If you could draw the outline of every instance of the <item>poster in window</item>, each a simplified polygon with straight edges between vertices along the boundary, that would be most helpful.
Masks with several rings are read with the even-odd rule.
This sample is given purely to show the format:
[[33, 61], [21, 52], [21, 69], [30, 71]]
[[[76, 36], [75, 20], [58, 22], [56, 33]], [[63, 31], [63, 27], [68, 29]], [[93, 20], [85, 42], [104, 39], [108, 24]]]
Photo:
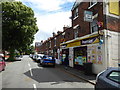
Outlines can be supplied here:
[[93, 46], [88, 46], [87, 49], [87, 62], [91, 62], [95, 64], [102, 64], [102, 47], [99, 45], [95, 45]]
[[98, 64], [102, 64], [102, 46], [100, 45], [98, 46], [97, 47], [97, 62]]
[[75, 63], [75, 64], [79, 65], [83, 65], [83, 60], [82, 56], [78, 56], [77, 58], [76, 56]]
[[83, 56], [82, 59], [83, 63], [86, 63], [86, 56]]

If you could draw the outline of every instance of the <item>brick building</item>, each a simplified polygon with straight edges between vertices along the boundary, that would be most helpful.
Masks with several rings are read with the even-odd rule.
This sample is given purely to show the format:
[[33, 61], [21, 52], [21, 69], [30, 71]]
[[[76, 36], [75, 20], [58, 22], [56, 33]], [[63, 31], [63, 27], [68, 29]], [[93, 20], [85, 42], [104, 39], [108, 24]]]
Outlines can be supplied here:
[[[72, 26], [74, 33], [74, 39], [61, 44], [62, 46], [66, 46], [67, 47], [62, 48], [67, 50], [69, 54], [68, 58], [69, 66], [72, 67], [82, 70], [84, 70], [83, 65], [83, 63], [92, 62], [93, 64], [92, 68], [93, 72], [94, 73], [96, 74], [100, 72], [108, 67], [116, 67], [118, 66], [118, 62], [120, 59], [120, 58], [118, 55], [118, 48], [120, 48], [118, 41], [118, 40], [120, 37], [120, 29], [119, 25], [120, 23], [120, 19], [119, 14], [120, 16], [119, 9], [120, 1], [116, 0], [119, 2], [111, 2], [108, 0], [101, 0], [101, 2], [97, 2], [97, 0], [91, 1], [93, 0], [91, 0], [88, 2], [83, 2], [83, 0], [76, 0], [71, 11], [72, 11], [72, 18], [71, 16], [72, 22]], [[62, 56], [64, 57], [68, 54], [66, 54]]]
[[[62, 60], [63, 63], [66, 56], [68, 58], [67, 62], [70, 67], [72, 67], [76, 68], [80, 70], [84, 70], [83, 65], [83, 63], [91, 62], [93, 63], [92, 67], [93, 73], [97, 74], [98, 73], [107, 68], [112, 66], [114, 67], [118, 66], [118, 62], [120, 59], [119, 54], [118, 56], [118, 51], [120, 47], [118, 41], [120, 38], [120, 16], [119, 18], [120, 12], [120, 1], [118, 0], [115, 1], [117, 2], [111, 2], [111, 0], [101, 0], [101, 2], [97, 2], [97, 0], [87, 0], [87, 2], [85, 2], [82, 0], [76, 0], [76, 1], [73, 6], [71, 11], [72, 15], [71, 17], [72, 21], [72, 26], [70, 27], [63, 27], [63, 32], [58, 32], [57, 34], [53, 34], [53, 37], [50, 38], [44, 42], [43, 43], [40, 48], [42, 49], [39, 49], [43, 52], [49, 51], [49, 54], [51, 51], [51, 55], [54, 55], [58, 60]], [[47, 45], [51, 47], [47, 49], [44, 49], [48, 46]]]

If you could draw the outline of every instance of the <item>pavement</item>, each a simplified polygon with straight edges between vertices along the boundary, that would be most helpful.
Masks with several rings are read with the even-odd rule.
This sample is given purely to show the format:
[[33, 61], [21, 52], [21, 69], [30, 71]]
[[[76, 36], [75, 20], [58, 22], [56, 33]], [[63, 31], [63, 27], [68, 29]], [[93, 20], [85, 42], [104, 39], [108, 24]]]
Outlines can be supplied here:
[[57, 64], [56, 67], [65, 71], [65, 72], [70, 74], [76, 77], [86, 81], [94, 85], [95, 85], [96, 76], [98, 76], [94, 74], [88, 75], [87, 76], [84, 72], [74, 68], [70, 67], [65, 68], [65, 67], [66, 66]]

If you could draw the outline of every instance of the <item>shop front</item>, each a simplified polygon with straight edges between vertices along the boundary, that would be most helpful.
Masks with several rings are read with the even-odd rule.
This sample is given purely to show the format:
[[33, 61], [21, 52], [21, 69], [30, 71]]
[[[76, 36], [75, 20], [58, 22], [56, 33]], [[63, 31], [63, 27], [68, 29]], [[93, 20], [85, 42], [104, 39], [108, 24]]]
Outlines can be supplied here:
[[74, 50], [74, 68], [82, 70], [84, 70], [83, 62], [84, 63], [88, 62], [87, 61], [87, 46], [82, 46], [84, 47], [75, 47]]
[[69, 64], [69, 49], [68, 48], [66, 49], [62, 49], [62, 64], [68, 66]]
[[86, 63], [93, 63], [92, 67], [93, 73], [97, 74], [99, 69], [100, 72], [99, 68], [103, 67], [104, 63], [103, 61], [104, 57], [103, 54], [104, 56], [104, 44], [100, 44], [99, 36], [97, 35], [92, 35], [94, 36], [90, 35], [92, 36], [80, 37], [79, 39], [73, 40], [65, 43], [63, 44], [67, 46], [64, 48], [69, 48], [69, 66], [80, 70], [83, 71], [84, 69], [85, 62]]

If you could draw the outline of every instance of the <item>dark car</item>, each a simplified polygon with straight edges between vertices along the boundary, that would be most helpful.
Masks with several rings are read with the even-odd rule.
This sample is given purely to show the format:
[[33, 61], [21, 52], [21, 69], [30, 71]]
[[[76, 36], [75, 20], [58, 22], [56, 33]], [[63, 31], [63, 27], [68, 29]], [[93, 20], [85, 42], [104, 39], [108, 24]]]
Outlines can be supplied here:
[[21, 55], [16, 55], [15, 58], [15, 60], [20, 60], [20, 62], [23, 58], [23, 56]]
[[55, 64], [55, 60], [53, 56], [48, 56], [46, 55], [42, 57], [41, 61], [41, 65], [44, 66], [53, 66], [54, 68]]
[[107, 69], [98, 74], [96, 80], [95, 90], [112, 90], [110, 89], [115, 90], [120, 90], [120, 67], [116, 68], [118, 67], [111, 67]]

